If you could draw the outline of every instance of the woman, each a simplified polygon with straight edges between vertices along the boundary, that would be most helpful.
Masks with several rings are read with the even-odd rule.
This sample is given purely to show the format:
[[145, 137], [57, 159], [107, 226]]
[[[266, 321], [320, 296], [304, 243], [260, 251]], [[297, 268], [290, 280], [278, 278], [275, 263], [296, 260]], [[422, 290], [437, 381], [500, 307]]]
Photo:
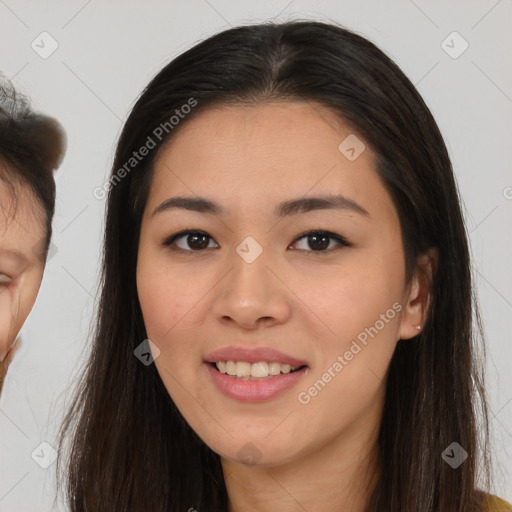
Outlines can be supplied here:
[[[507, 505], [476, 489], [477, 469], [485, 479], [489, 465], [486, 446], [487, 416], [479, 361], [474, 357], [473, 296], [467, 241], [451, 164], [438, 127], [417, 91], [393, 62], [369, 41], [340, 27], [313, 21], [239, 27], [213, 36], [174, 59], [148, 85], [134, 107], [121, 133], [109, 186], [101, 299], [93, 351], [76, 400], [63, 426], [62, 448], [69, 448], [69, 462], [65, 465], [67, 498], [72, 511], [229, 511], [267, 510], [432, 512], [496, 510]], [[476, 410], [482, 412], [483, 451], [479, 452]]]
[[38, 114], [32, 111], [27, 100], [18, 94], [9, 83], [0, 84], [0, 206], [1, 210], [0, 221], [0, 392], [8, 365], [20, 342], [17, 336], [33, 306], [41, 283], [52, 232], [51, 226], [55, 205], [55, 184], [53, 172], [59, 165], [65, 152], [65, 135], [63, 129], [55, 119]]

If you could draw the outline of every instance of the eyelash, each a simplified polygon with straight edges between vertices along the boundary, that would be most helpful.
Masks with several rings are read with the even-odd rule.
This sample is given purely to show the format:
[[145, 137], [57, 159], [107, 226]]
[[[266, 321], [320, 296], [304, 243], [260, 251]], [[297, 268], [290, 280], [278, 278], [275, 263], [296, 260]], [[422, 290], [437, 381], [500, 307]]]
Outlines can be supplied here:
[[[203, 252], [207, 249], [189, 250], [172, 247], [171, 246], [176, 240], [185, 236], [193, 234], [202, 235], [212, 240], [214, 239], [204, 232], [196, 230], [190, 230], [186, 229], [167, 237], [162, 244], [162, 246], [166, 247], [173, 251], [189, 253], [196, 253]], [[336, 241], [339, 245], [338, 248], [343, 247], [350, 247], [353, 245], [342, 236], [332, 232], [323, 230], [312, 230], [303, 233], [296, 238], [293, 243], [295, 243], [304, 238], [311, 236], [318, 235], [326, 237]], [[317, 250], [317, 251], [300, 249], [298, 251], [314, 253], [331, 253], [336, 248], [329, 248], [331, 249]]]

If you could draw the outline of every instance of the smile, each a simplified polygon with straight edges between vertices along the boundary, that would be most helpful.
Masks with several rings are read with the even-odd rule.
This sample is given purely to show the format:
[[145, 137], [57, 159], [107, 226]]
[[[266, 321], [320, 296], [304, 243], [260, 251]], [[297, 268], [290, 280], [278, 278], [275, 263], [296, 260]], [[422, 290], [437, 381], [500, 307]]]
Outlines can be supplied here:
[[293, 372], [301, 368], [303, 365], [292, 366], [289, 364], [284, 364], [277, 362], [267, 362], [263, 361], [254, 363], [243, 361], [233, 361], [220, 361], [214, 364], [221, 373], [237, 378], [246, 379], [260, 379], [278, 375]]
[[[260, 363], [255, 363], [227, 361], [225, 371], [228, 367], [232, 371], [238, 372], [238, 365], [240, 365], [240, 373], [245, 376], [232, 375], [222, 372], [217, 366], [225, 362], [213, 363], [205, 363], [205, 366], [214, 385], [226, 397], [243, 402], [261, 402], [271, 400], [287, 390], [298, 384], [310, 369], [304, 365], [291, 370], [291, 366], [264, 362]], [[267, 376], [256, 377], [252, 376], [253, 368], [255, 373], [267, 371]], [[279, 373], [272, 375], [269, 370], [276, 372], [279, 368]], [[252, 375], [247, 375], [248, 367]]]

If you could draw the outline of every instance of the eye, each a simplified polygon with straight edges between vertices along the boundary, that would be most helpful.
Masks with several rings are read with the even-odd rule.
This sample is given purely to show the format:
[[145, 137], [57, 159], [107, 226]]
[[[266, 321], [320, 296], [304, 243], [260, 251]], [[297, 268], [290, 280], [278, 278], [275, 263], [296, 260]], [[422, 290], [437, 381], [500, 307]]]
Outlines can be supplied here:
[[303, 234], [296, 239], [295, 243], [296, 243], [306, 238], [306, 244], [314, 250], [312, 251], [307, 251], [307, 249], [298, 249], [301, 250], [305, 250], [308, 252], [330, 252], [333, 248], [330, 242], [333, 241], [339, 246], [351, 246], [351, 244], [342, 236], [332, 232], [319, 230], [320, 231], [310, 231]]
[[[187, 252], [197, 252], [209, 248], [209, 244], [208, 240], [213, 240], [207, 233], [199, 231], [187, 230], [183, 230], [165, 239], [161, 246], [169, 247], [173, 250], [181, 250]], [[348, 247], [352, 245], [342, 236], [328, 231], [317, 230], [304, 233], [297, 238], [294, 243], [301, 241], [303, 239], [307, 239], [306, 243], [314, 250], [310, 251], [303, 248], [297, 250], [302, 250], [308, 252], [329, 252], [334, 249], [331, 247], [331, 241], [335, 241], [338, 246], [344, 246]], [[184, 239], [186, 240], [180, 244], [176, 242]], [[175, 243], [178, 249], [171, 247]]]
[[[169, 247], [176, 243], [178, 250], [192, 252], [196, 252], [208, 248], [208, 239], [212, 239], [209, 235], [201, 231], [183, 230], [167, 238], [162, 244], [164, 247]], [[185, 242], [180, 245], [176, 242], [181, 239], [185, 239]], [[192, 251], [185, 246], [188, 244], [188, 247], [193, 247]], [[171, 247], [174, 251], [175, 249]]]
[[0, 287], [9, 285], [12, 281], [12, 279], [8, 276], [7, 275], [0, 272]]

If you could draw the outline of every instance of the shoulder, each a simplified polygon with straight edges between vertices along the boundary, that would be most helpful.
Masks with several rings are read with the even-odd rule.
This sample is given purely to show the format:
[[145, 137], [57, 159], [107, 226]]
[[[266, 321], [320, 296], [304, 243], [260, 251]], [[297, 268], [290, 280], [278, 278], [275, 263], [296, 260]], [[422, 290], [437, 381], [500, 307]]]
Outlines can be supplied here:
[[487, 493], [485, 501], [485, 506], [482, 512], [512, 512], [512, 505], [506, 501], [494, 495], [488, 494]]

